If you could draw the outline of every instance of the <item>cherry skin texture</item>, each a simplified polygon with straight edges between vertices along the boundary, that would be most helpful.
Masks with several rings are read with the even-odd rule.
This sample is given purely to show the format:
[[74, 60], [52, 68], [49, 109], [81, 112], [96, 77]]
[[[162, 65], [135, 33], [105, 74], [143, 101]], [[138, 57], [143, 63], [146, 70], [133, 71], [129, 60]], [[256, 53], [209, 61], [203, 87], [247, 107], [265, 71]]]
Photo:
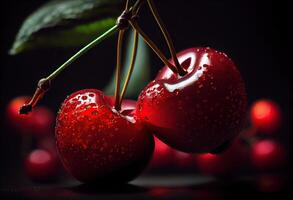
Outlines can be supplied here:
[[[73, 93], [64, 101], [57, 118], [56, 133], [57, 147], [62, 162], [67, 171], [79, 181], [87, 183], [103, 183], [107, 182], [113, 184], [125, 182], [129, 181], [136, 177], [145, 167], [152, 156], [154, 145], [153, 136], [148, 133], [145, 128], [130, 111], [123, 115], [124, 107], [127, 106], [126, 111], [130, 109], [131, 103], [122, 103], [122, 109], [120, 113], [116, 111], [110, 97], [105, 96], [101, 91], [93, 89], [87, 89]], [[132, 109], [135, 110], [135, 102]]]
[[32, 151], [27, 157], [25, 161], [25, 167], [27, 175], [33, 180], [38, 181], [49, 181], [57, 177], [58, 171], [58, 161], [54, 155], [53, 155], [48, 151], [40, 149], [35, 149], [37, 150]]
[[228, 140], [231, 140], [239, 134], [246, 111], [246, 93], [244, 83], [239, 72], [230, 58], [223, 53], [217, 51], [210, 48], [192, 48], [183, 51], [177, 54], [180, 63], [187, 72], [185, 76], [181, 77], [175, 74], [165, 66], [158, 74], [155, 80], [148, 84], [144, 89], [139, 96], [137, 110], [137, 115], [156, 136], [167, 144], [176, 149], [186, 152], [209, 152], [216, 148]]
[[250, 112], [251, 122], [253, 127], [254, 127], [261, 132], [266, 133], [273, 133], [280, 127], [281, 121], [281, 113], [278, 105], [274, 102], [270, 100], [266, 99], [262, 99], [255, 102], [252, 106]]
[[200, 172], [204, 173], [204, 174], [224, 176], [232, 176], [236, 173], [240, 171], [245, 165], [246, 167], [249, 160], [249, 148], [238, 139], [236, 139], [231, 145], [230, 147], [221, 153], [217, 154], [205, 153], [197, 155], [195, 158], [196, 165]]
[[279, 169], [285, 166], [286, 162], [286, 151], [282, 144], [270, 139], [267, 139], [263, 140], [257, 141], [251, 145], [251, 158], [252, 166], [256, 169], [260, 170], [261, 171], [267, 171]]

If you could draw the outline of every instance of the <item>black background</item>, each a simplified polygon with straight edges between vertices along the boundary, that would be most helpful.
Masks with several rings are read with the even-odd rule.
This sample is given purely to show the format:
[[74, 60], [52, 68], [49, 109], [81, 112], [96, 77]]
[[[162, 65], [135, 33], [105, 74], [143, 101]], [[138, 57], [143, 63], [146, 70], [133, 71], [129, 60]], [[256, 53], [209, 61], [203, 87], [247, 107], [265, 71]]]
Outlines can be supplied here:
[[[173, 38], [177, 50], [199, 46], [208, 46], [225, 52], [234, 60], [242, 74], [246, 83], [248, 94], [249, 104], [260, 98], [270, 98], [279, 104], [283, 112], [283, 125], [277, 136], [290, 149], [291, 120], [292, 116], [291, 110], [292, 106], [290, 71], [291, 62], [289, 58], [289, 34], [287, 29], [290, 25], [286, 5], [269, 0], [265, 1], [206, 0], [202, 1], [186, 0], [175, 1], [157, 0], [156, 3], [167, 26]], [[28, 1], [9, 0], [1, 5], [1, 38], [0, 49], [1, 83], [0, 87], [1, 97], [1, 118], [0, 123], [1, 133], [1, 181], [3, 185], [21, 183], [19, 176], [20, 167], [19, 146], [20, 142], [18, 138], [9, 128], [5, 120], [5, 107], [10, 100], [16, 96], [32, 94], [39, 79], [47, 75], [57, 66], [62, 63], [78, 49], [61, 49], [39, 50], [28, 52], [15, 56], [9, 56], [7, 53], [23, 20], [40, 5], [45, 2], [40, 0]], [[77, 90], [85, 88], [97, 88], [102, 89], [111, 77], [115, 63], [115, 36], [100, 45], [81, 58], [60, 76], [56, 79], [51, 90], [41, 103], [57, 111], [59, 106], [66, 96]], [[161, 35], [147, 9], [142, 9], [140, 24], [166, 53], [168, 52]], [[152, 53], [152, 77], [161, 68], [162, 64]]]

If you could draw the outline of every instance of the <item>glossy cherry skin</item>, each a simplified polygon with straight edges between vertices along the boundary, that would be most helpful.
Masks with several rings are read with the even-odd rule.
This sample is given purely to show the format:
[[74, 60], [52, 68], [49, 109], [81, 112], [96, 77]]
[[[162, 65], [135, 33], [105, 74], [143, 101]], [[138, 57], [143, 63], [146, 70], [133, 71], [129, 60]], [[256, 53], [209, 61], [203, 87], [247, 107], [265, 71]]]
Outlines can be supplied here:
[[187, 72], [185, 76], [181, 77], [175, 74], [165, 66], [158, 74], [155, 80], [148, 84], [144, 89], [139, 96], [137, 110], [137, 115], [155, 135], [167, 144], [176, 149], [186, 152], [209, 152], [216, 148], [228, 140], [232, 139], [239, 134], [246, 110], [246, 93], [244, 83], [239, 72], [230, 58], [223, 53], [217, 51], [209, 48], [192, 48], [183, 51], [177, 54], [180, 63]]
[[251, 147], [251, 158], [252, 166], [256, 169], [262, 171], [267, 171], [279, 169], [283, 168], [286, 164], [287, 160], [286, 159], [286, 151], [283, 145], [271, 139], [264, 139], [266, 140], [262, 140], [254, 142]]
[[258, 132], [267, 133], [273, 133], [280, 127], [281, 121], [281, 112], [279, 106], [274, 102], [270, 100], [266, 99], [262, 99], [255, 102], [252, 106], [250, 111], [250, 115], [252, 126], [258, 130]]
[[35, 181], [49, 181], [57, 178], [58, 172], [58, 162], [57, 157], [50, 152], [42, 149], [37, 149], [33, 151], [26, 157], [25, 164], [25, 166], [26, 172], [30, 179], [34, 180]]
[[14, 128], [18, 133], [27, 134], [33, 134], [36, 136], [42, 136], [47, 135], [53, 132], [54, 122], [55, 121], [53, 112], [48, 108], [43, 106], [38, 107], [33, 110], [35, 111], [25, 115], [23, 115], [19, 114], [19, 110], [21, 106], [22, 106], [30, 100], [30, 97], [24, 96], [19, 96], [21, 97], [17, 97], [10, 101], [10, 102], [7, 106], [6, 112], [7, 118], [12, 128]]
[[232, 176], [243, 169], [248, 167], [247, 163], [249, 162], [249, 149], [247, 145], [243, 143], [238, 139], [236, 139], [231, 145], [230, 147], [221, 153], [217, 154], [213, 154], [209, 153], [198, 154], [195, 158], [195, 162], [197, 167], [199, 171], [205, 174], [213, 175], [226, 176]]
[[[153, 136], [148, 133], [145, 128], [132, 114], [129, 103], [122, 103], [122, 109], [120, 113], [113, 108], [113, 102], [110, 97], [105, 96], [101, 91], [93, 89], [87, 89], [73, 93], [64, 101], [57, 117], [56, 134], [57, 147], [62, 162], [64, 166], [70, 174], [80, 181], [87, 183], [96, 183], [103, 184], [107, 182], [112, 184], [129, 181], [136, 177], [144, 168], [150, 159], [153, 152], [154, 145]], [[125, 110], [126, 107], [127, 114], [123, 114]], [[135, 102], [132, 109], [135, 110]]]

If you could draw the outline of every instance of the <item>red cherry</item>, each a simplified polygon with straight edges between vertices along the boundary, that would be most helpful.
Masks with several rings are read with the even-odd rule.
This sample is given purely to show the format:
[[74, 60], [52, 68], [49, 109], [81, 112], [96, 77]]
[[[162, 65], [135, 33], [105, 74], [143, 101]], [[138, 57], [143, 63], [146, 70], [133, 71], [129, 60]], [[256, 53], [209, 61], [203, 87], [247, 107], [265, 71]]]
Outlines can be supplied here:
[[8, 120], [12, 127], [18, 131], [18, 132], [26, 134], [34, 134], [38, 136], [41, 135], [46, 135], [52, 133], [52, 129], [54, 124], [54, 115], [51, 110], [45, 107], [38, 107], [32, 112], [28, 114], [24, 115], [19, 114], [19, 110], [21, 106], [22, 106], [30, 100], [30, 98], [25, 96], [21, 96], [14, 99], [8, 104], [6, 112]]
[[55, 117], [52, 111], [49, 109], [45, 107], [38, 107], [32, 111], [32, 121], [33, 119], [32, 126], [32, 133], [33, 133], [38, 136], [51, 135], [54, 133], [54, 129]]
[[50, 153], [51, 152], [44, 150], [39, 149], [32, 151], [27, 157], [25, 163], [25, 167], [27, 175], [33, 180], [38, 181], [48, 181], [53, 179], [56, 178], [58, 170], [58, 163], [55, 156]]
[[47, 136], [47, 137], [38, 138], [37, 144], [37, 148], [46, 150], [47, 151], [51, 153], [51, 155], [53, 155], [56, 159], [57, 160], [59, 161], [59, 159], [57, 151], [55, 139], [52, 137]]
[[[82, 182], [98, 182], [103, 183], [112, 181], [116, 183], [129, 181], [138, 175], [147, 164], [152, 154], [154, 146], [153, 137], [149, 134], [141, 123], [131, 113], [125, 114], [123, 112], [125, 110], [122, 103], [122, 112], [118, 113], [114, 108], [110, 98], [105, 96], [101, 91], [93, 89], [87, 89], [73, 93], [64, 101], [57, 118], [56, 133], [57, 147], [64, 166], [75, 178]], [[136, 109], [133, 105], [132, 110]]]
[[246, 108], [246, 93], [244, 83], [239, 72], [230, 58], [228, 58], [225, 54], [209, 48], [191, 48], [177, 54], [180, 63], [187, 72], [185, 76], [181, 77], [175, 74], [165, 66], [159, 73], [156, 79], [150, 83], [146, 87], [141, 93], [139, 97], [138, 104], [137, 115], [147, 126], [151, 130], [163, 141], [167, 144], [179, 150], [187, 152], [208, 152], [216, 148], [228, 140], [230, 140], [239, 134], [245, 114]]
[[219, 175], [227, 175], [225, 176], [234, 175], [236, 171], [237, 172], [241, 170], [247, 164], [249, 155], [247, 147], [238, 139], [234, 141], [228, 149], [221, 153], [217, 154], [206, 153], [197, 155], [195, 161], [196, 161], [196, 165], [200, 171], [206, 174]]
[[281, 113], [278, 105], [274, 102], [270, 100], [264, 99], [263, 100], [259, 100], [254, 103], [251, 108], [250, 113], [251, 121], [252, 125], [260, 131], [263, 132], [268, 133], [272, 133], [277, 130], [280, 126], [281, 122]]
[[20, 115], [19, 112], [19, 108], [24, 105], [24, 104], [29, 102], [30, 98], [26, 96], [21, 96], [11, 100], [7, 106], [6, 111], [7, 118], [11, 126], [17, 130], [18, 131], [24, 133], [30, 133], [32, 129], [32, 113], [30, 113], [26, 115]]
[[172, 164], [173, 154], [173, 150], [167, 145], [155, 137], [155, 147], [152, 159], [149, 165], [151, 169], [152, 168], [154, 169], [168, 167]]
[[251, 145], [251, 160], [252, 164], [256, 169], [264, 171], [269, 170], [279, 169], [285, 166], [286, 162], [286, 151], [284, 147], [279, 143], [273, 140], [269, 139], [264, 139], [266, 140], [257, 141]]

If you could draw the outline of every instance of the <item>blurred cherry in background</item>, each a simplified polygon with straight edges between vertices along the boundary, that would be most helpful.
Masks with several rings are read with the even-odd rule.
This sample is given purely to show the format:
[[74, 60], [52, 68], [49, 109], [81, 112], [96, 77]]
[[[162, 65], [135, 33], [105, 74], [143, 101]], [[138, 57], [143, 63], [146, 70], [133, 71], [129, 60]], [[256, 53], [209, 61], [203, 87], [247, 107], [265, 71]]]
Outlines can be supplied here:
[[56, 156], [52, 155], [52, 153], [48, 151], [40, 149], [36, 149], [29, 153], [26, 158], [25, 163], [25, 168], [27, 176], [32, 180], [37, 181], [43, 181], [48, 182], [46, 181], [51, 181], [57, 178], [58, 172], [58, 161]]
[[39, 106], [34, 109], [34, 111], [26, 115], [20, 115], [19, 112], [20, 107], [26, 103], [30, 100], [30, 97], [26, 96], [21, 96], [13, 99], [10, 102], [7, 106], [6, 110], [6, 114], [9, 125], [10, 124], [11, 128], [15, 129], [18, 133], [23, 134], [29, 135], [42, 136], [50, 134], [54, 131], [54, 127], [55, 117], [52, 111], [48, 108], [44, 106]]
[[251, 122], [252, 126], [256, 128], [259, 131], [265, 133], [271, 134], [276, 132], [281, 125], [281, 114], [279, 106], [274, 101], [266, 99], [262, 99], [257, 101], [255, 101], [250, 110], [250, 114]]
[[256, 141], [252, 144], [251, 149], [251, 158], [252, 166], [256, 169], [260, 171], [274, 170], [279, 169], [285, 167], [287, 160], [285, 147], [280, 143], [274, 140], [270, 139], [265, 139], [263, 140]]
[[248, 151], [249, 149], [247, 145], [243, 143], [240, 139], [236, 139], [226, 150], [218, 154], [206, 153], [200, 154], [196, 156], [195, 161], [196, 165], [200, 172], [206, 174], [210, 175], [229, 176], [234, 176], [241, 172], [241, 170], [247, 168], [249, 159]]

